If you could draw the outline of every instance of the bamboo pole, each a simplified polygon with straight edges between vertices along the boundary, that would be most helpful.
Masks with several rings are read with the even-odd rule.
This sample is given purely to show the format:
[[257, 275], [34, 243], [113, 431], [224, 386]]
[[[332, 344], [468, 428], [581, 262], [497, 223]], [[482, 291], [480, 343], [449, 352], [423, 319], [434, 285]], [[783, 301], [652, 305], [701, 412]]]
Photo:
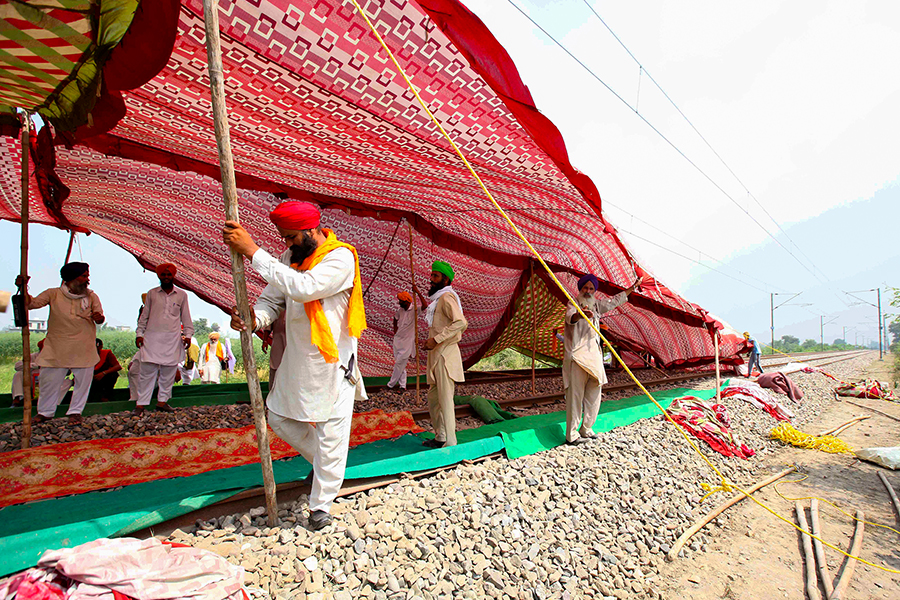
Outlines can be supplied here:
[[893, 505], [897, 513], [897, 518], [900, 519], [900, 502], [897, 495], [889, 482], [886, 477], [882, 472], [877, 472], [890, 497]]
[[[212, 107], [220, 166], [226, 220], [239, 221], [237, 193], [226, 108], [218, 13], [218, 0], [203, 0], [204, 15]], [[240, 334], [243, 360], [248, 385], [263, 476], [269, 525], [277, 525], [277, 502], [265, 410], [255, 359], [251, 331], [245, 330]], [[241, 317], [246, 324], [252, 322], [247, 290], [243, 256], [231, 250], [231, 265], [237, 306]]]
[[532, 394], [536, 396], [535, 375], [536, 343], [536, 314], [535, 291], [535, 286], [533, 266], [533, 261], [529, 261], [530, 276], [529, 283], [531, 290], [531, 303], [532, 325], [532, 342], [531, 365], [531, 384]]
[[[877, 409], [860, 404], [844, 398], [843, 400], [839, 399], [837, 401], [849, 403], [856, 406], [876, 413], [880, 415], [896, 421], [900, 422], [900, 418], [890, 415], [884, 412]], [[836, 399], [838, 395], [835, 393]]]
[[416, 401], [418, 405], [420, 397], [420, 383], [419, 334], [419, 324], [418, 311], [419, 301], [418, 294], [415, 293], [415, 273], [413, 249], [413, 233], [411, 223], [407, 222], [409, 235], [409, 252], [411, 280], [414, 293], [413, 303], [414, 315], [415, 355], [416, 389]]
[[[857, 559], [848, 557], [845, 562], [844, 567], [832, 593], [829, 598], [831, 600], [839, 600], [844, 597], [855, 569]], [[859, 509], [856, 513], [856, 526], [853, 537], [849, 554], [853, 556], [859, 556], [863, 539], [865, 514]]]
[[809, 530], [804, 509], [800, 501], [795, 501], [795, 511], [798, 524], [803, 531], [800, 533], [801, 537], [805, 566], [805, 571], [806, 593], [810, 600], [817, 600], [819, 597], [815, 562], [811, 540], [810, 536], [804, 532]]
[[716, 379], [716, 395], [717, 403], [721, 403], [721, 388], [720, 356], [719, 339], [719, 335], [716, 329], [714, 333], [715, 361]]
[[[679, 537], [667, 555], [667, 559], [671, 561], [676, 558], [680, 550], [689, 539], [711, 521], [731, 506], [746, 498], [742, 492], [724, 502], [693, 525]], [[747, 494], [751, 494], [760, 489], [778, 480], [795, 471], [797, 468], [792, 466], [769, 478], [756, 484], [747, 490]]]
[[867, 419], [871, 417], [863, 415], [862, 416], [858, 416], [830, 429], [821, 432], [817, 436], [833, 435], [835, 436], [845, 429], [858, 422]]
[[64, 264], [68, 263], [70, 259], [72, 251], [76, 233], [74, 229], [70, 231], [70, 236], [66, 253]]
[[21, 251], [20, 274], [22, 282], [22, 294], [25, 302], [22, 330], [23, 360], [23, 431], [21, 441], [22, 450], [29, 448], [32, 434], [32, 422], [33, 388], [29, 323], [28, 318], [28, 286], [29, 214], [29, 164], [30, 130], [31, 122], [29, 113], [23, 113], [20, 118], [22, 122], [21, 138]]
[[[817, 563], [819, 575], [824, 587], [826, 594], [826, 598], [830, 597], [834, 589], [832, 579], [827, 564], [822, 542], [818, 539], [812, 537], [812, 542]], [[811, 527], [810, 532], [817, 537], [821, 537], [821, 531], [819, 515], [819, 504], [817, 498], [813, 498], [810, 505]]]

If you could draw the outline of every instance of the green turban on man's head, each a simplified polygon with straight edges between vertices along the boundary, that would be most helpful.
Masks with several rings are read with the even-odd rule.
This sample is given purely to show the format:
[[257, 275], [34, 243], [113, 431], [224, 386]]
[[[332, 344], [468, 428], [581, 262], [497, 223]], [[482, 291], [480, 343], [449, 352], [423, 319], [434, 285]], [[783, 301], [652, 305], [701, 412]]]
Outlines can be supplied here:
[[435, 261], [432, 265], [432, 271], [440, 273], [446, 276], [452, 282], [455, 276], [454, 272], [450, 264], [444, 261]]

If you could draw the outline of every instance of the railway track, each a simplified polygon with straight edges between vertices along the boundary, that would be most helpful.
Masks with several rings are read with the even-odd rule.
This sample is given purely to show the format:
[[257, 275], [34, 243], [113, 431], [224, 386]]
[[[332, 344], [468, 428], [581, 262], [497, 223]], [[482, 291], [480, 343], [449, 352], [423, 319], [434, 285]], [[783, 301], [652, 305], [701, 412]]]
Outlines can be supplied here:
[[[769, 356], [762, 366], [767, 367], [781, 366], [799, 360], [805, 362], [818, 361], [815, 366], [822, 366], [851, 359], [866, 353], [866, 350], [853, 351], [797, 354], [780, 357]], [[565, 398], [563, 392], [497, 401], [502, 408], [521, 407], [530, 407], [556, 403]], [[714, 370], [705, 370], [679, 374], [663, 378], [641, 379], [641, 383], [646, 386], [651, 386], [680, 383], [714, 376]], [[472, 384], [523, 380], [530, 377], [530, 370], [526, 377], [515, 374], [509, 378], [492, 380], [487, 378], [477, 378], [466, 382]], [[637, 383], [631, 383], [604, 385], [604, 392], [612, 392], [639, 389]], [[475, 416], [474, 412], [469, 405], [456, 406], [456, 418]], [[412, 411], [413, 418], [418, 421], [431, 420], [427, 409]], [[561, 375], [561, 369], [554, 369], [556, 377]], [[650, 369], [644, 369], [645, 374]]]

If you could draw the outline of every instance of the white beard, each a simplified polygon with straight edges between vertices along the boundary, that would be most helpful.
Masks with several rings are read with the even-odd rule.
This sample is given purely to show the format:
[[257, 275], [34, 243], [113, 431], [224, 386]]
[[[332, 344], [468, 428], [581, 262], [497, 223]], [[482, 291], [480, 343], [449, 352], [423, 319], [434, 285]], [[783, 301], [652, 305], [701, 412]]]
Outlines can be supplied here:
[[596, 301], [595, 297], [591, 294], [580, 294], [577, 298], [577, 302], [579, 307], [583, 310], [589, 310], [593, 311], [596, 306]]

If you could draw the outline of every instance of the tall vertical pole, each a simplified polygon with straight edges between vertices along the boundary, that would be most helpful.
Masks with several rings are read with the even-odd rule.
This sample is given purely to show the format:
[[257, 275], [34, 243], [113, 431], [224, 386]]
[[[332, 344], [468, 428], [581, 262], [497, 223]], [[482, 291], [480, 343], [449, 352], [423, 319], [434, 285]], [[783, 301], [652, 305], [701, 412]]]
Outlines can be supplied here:
[[[219, 158], [226, 220], [239, 221], [237, 193], [226, 108], [218, 13], [218, 0], [203, 0], [204, 16], [213, 115]], [[273, 528], [277, 523], [277, 512], [276, 489], [272, 466], [265, 410], [255, 358], [251, 331], [243, 330], [240, 335], [244, 367], [246, 373], [263, 476], [269, 525]], [[231, 262], [237, 307], [241, 317], [246, 324], [252, 322], [247, 290], [243, 255], [231, 250]]]
[[824, 316], [820, 316], [820, 351], [824, 351]]
[[21, 236], [20, 272], [22, 284], [22, 295], [25, 300], [24, 320], [22, 328], [23, 362], [23, 390], [24, 396], [23, 419], [23, 431], [21, 439], [22, 450], [30, 447], [32, 428], [31, 422], [33, 398], [33, 388], [29, 323], [28, 318], [28, 286], [29, 212], [29, 164], [30, 130], [31, 123], [30, 116], [24, 112], [21, 116], [22, 123], [21, 136]]
[[877, 290], [878, 300], [878, 324], [879, 328], [878, 332], [879, 338], [879, 360], [883, 359], [884, 352], [883, 339], [884, 339], [883, 332], [883, 323], [881, 315], [881, 299], [880, 286]]
[[531, 288], [531, 303], [532, 325], [532, 342], [531, 365], [531, 381], [532, 395], [536, 395], [535, 376], [536, 342], [536, 314], [535, 291], [535, 286], [533, 265], [533, 261], [529, 262], [530, 275], [529, 284]]
[[843, 343], [846, 347], [847, 344], [846, 335], [846, 326], [843, 326], [843, 332], [842, 337]]
[[[720, 357], [719, 334], [718, 330], [714, 329], [713, 335], [714, 339], [715, 355], [716, 383], [716, 395], [717, 403], [721, 403], [721, 385], [720, 362]], [[752, 374], [748, 372], [748, 377]]]
[[771, 342], [772, 354], [774, 355], [775, 349], [774, 351], [775, 345], [774, 347], [775, 339], [774, 334], [775, 330], [774, 325], [774, 293], [770, 293], [770, 320]]
[[70, 236], [66, 253], [66, 257], [64, 263], [65, 264], [69, 262], [75, 238], [76, 233], [74, 229], [70, 231]]
[[411, 280], [414, 292], [413, 304], [414, 312], [415, 357], [416, 387], [416, 402], [418, 405], [420, 398], [420, 371], [419, 348], [420, 344], [419, 339], [419, 326], [418, 311], [419, 301], [418, 294], [415, 294], [415, 273], [413, 249], [413, 234], [411, 225], [408, 221], [409, 241], [409, 251]]

